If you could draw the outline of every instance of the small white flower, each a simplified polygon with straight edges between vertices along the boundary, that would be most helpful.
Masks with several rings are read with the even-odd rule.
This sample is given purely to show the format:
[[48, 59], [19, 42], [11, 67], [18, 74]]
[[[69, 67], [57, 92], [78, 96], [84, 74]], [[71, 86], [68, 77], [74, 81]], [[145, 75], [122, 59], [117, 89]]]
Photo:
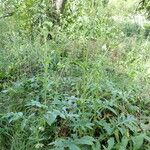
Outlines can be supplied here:
[[44, 131], [46, 129], [43, 127], [39, 127], [39, 129], [40, 131]]
[[107, 50], [107, 47], [105, 43], [102, 47], [102, 51], [103, 49], [104, 51]]
[[36, 150], [37, 149], [41, 148], [45, 145], [41, 143], [37, 143], [35, 146]]

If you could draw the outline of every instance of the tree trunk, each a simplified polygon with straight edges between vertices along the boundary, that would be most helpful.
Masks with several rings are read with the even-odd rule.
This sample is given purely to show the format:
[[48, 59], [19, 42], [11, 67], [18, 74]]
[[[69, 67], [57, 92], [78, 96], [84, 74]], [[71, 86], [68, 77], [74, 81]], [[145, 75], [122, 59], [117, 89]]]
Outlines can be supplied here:
[[54, 0], [53, 3], [54, 1], [54, 5], [56, 12], [60, 14], [61, 12], [62, 14], [67, 0]]

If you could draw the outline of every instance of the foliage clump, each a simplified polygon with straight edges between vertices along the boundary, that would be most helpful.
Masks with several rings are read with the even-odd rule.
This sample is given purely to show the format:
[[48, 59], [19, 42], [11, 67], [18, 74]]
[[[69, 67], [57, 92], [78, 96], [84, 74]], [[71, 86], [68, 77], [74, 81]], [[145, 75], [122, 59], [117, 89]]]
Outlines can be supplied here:
[[[125, 6], [121, 12], [118, 8], [132, 1], [120, 1], [120, 2], [104, 0], [102, 1], [82, 1], [74, 0], [67, 2], [63, 14], [55, 14], [51, 2], [36, 0], [8, 1], [0, 3], [2, 17], [8, 10], [4, 6], [9, 5], [14, 15], [0, 19], [1, 30], [0, 53], [0, 146], [2, 150], [33, 150], [37, 149], [46, 150], [111, 150], [148, 150], [150, 147], [150, 127], [149, 110], [150, 104], [149, 100], [150, 96], [150, 57], [149, 46], [150, 48], [149, 35], [146, 30], [134, 22], [125, 20], [126, 16], [135, 13]], [[118, 21], [112, 18], [117, 16], [119, 12], [121, 13], [123, 19]], [[49, 32], [53, 38], [47, 39]]]

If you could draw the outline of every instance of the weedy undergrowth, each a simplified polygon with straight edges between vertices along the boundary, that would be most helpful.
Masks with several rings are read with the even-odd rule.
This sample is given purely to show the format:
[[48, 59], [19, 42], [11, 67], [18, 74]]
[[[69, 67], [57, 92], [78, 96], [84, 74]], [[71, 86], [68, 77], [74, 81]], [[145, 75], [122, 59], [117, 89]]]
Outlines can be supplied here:
[[[60, 26], [50, 24], [53, 39], [46, 41], [46, 37], [49, 32], [47, 29], [41, 29], [44, 39], [41, 43], [41, 36], [35, 32], [32, 36], [24, 33], [28, 31], [30, 24], [24, 24], [20, 26], [23, 19], [30, 20], [32, 15], [21, 19], [19, 23], [19, 32], [16, 26], [15, 17], [0, 21], [1, 26], [6, 30], [2, 30], [0, 45], [0, 128], [0, 146], [2, 150], [33, 150], [37, 149], [46, 150], [124, 150], [149, 150], [150, 144], [149, 93], [150, 82], [149, 65], [150, 56], [149, 49], [150, 45], [148, 35], [145, 36], [144, 30], [135, 24], [130, 22], [115, 22], [112, 17], [125, 2], [121, 2], [115, 5], [106, 1], [93, 3], [95, 1], [76, 3], [72, 1], [66, 5], [65, 13], [68, 16], [61, 16], [60, 21]], [[128, 8], [124, 7], [120, 14], [125, 15], [133, 12]], [[21, 32], [20, 27], [25, 28], [23, 32]], [[20, 11], [24, 10], [24, 7], [20, 7]], [[12, 21], [15, 25], [9, 24]], [[73, 11], [72, 18], [70, 12]]]

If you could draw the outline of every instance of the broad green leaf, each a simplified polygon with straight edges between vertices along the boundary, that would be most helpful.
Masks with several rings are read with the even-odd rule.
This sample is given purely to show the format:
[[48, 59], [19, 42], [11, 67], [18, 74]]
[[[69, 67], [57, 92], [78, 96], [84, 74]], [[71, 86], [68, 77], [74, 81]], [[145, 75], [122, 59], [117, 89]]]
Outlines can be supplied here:
[[108, 147], [107, 150], [111, 150], [114, 146], [115, 143], [114, 138], [110, 138], [107, 142], [108, 143]]
[[46, 120], [46, 121], [51, 127], [52, 123], [54, 123], [57, 117], [57, 114], [53, 112], [50, 112], [48, 113], [44, 116]]
[[110, 136], [111, 135], [113, 130], [110, 125], [111, 124], [106, 123], [103, 127], [107, 132]]
[[124, 124], [126, 125], [130, 123], [134, 123], [136, 120], [134, 116], [128, 116], [126, 117], [123, 115], [122, 114], [120, 119], [122, 120], [118, 120], [119, 124], [118, 122], [118, 126]]
[[31, 102], [30, 102], [25, 106], [35, 106], [35, 107], [47, 109], [48, 107], [47, 106], [40, 103], [39, 101], [31, 100]]
[[97, 140], [95, 144], [92, 145], [92, 150], [101, 150], [101, 146], [99, 141]]
[[67, 139], [58, 139], [55, 141], [49, 144], [50, 145], [54, 145], [56, 150], [56, 147], [58, 149], [62, 149], [62, 150], [66, 148], [69, 148], [69, 150], [80, 150], [80, 148], [75, 144], [74, 140], [73, 140], [69, 138], [70, 139], [65, 140]]
[[95, 140], [93, 137], [89, 136], [85, 136], [79, 139], [77, 139], [76, 138], [75, 143], [83, 145], [93, 145], [93, 143]]
[[150, 137], [145, 135], [144, 138], [146, 140], [150, 143]]
[[9, 121], [10, 124], [13, 120], [14, 121], [18, 120], [23, 117], [23, 113], [21, 112], [13, 113], [12, 111], [11, 113], [7, 113], [7, 114], [3, 116], [3, 118], [7, 118]]
[[132, 137], [133, 145], [134, 150], [138, 150], [142, 147], [144, 140], [144, 135], [146, 134], [140, 134], [140, 135]]
[[23, 117], [23, 113], [21, 112], [17, 112], [19, 113], [14, 113], [13, 117], [8, 121], [10, 122], [15, 121]]
[[78, 146], [72, 143], [68, 143], [68, 148], [71, 150], [81, 150]]
[[66, 118], [64, 114], [63, 113], [63, 112], [58, 111], [60, 110], [53, 110], [54, 113], [58, 115], [56, 116], [59, 116], [64, 119]]
[[117, 111], [116, 113], [115, 109], [112, 108], [108, 106], [106, 108], [112, 112], [116, 115], [117, 115]]
[[51, 149], [49, 150], [65, 150], [64, 147], [60, 147]]
[[22, 130], [26, 127], [28, 119], [24, 119], [21, 124], [21, 128]]
[[141, 123], [141, 128], [145, 131], [150, 131], [150, 123], [146, 124]]
[[59, 116], [64, 119], [66, 119], [65, 115], [62, 113], [60, 113]]
[[124, 136], [121, 141], [121, 144], [119, 150], [126, 150], [127, 145], [129, 140], [126, 136]]
[[64, 143], [66, 143], [66, 140], [61, 138], [57, 139], [53, 142], [52, 142], [47, 145], [53, 145], [57, 148], [58, 147], [64, 148], [65, 147]]
[[103, 129], [105, 129], [108, 134], [111, 135], [114, 129], [112, 128], [110, 123], [108, 123], [104, 120], [102, 120], [97, 123], [103, 127]]

